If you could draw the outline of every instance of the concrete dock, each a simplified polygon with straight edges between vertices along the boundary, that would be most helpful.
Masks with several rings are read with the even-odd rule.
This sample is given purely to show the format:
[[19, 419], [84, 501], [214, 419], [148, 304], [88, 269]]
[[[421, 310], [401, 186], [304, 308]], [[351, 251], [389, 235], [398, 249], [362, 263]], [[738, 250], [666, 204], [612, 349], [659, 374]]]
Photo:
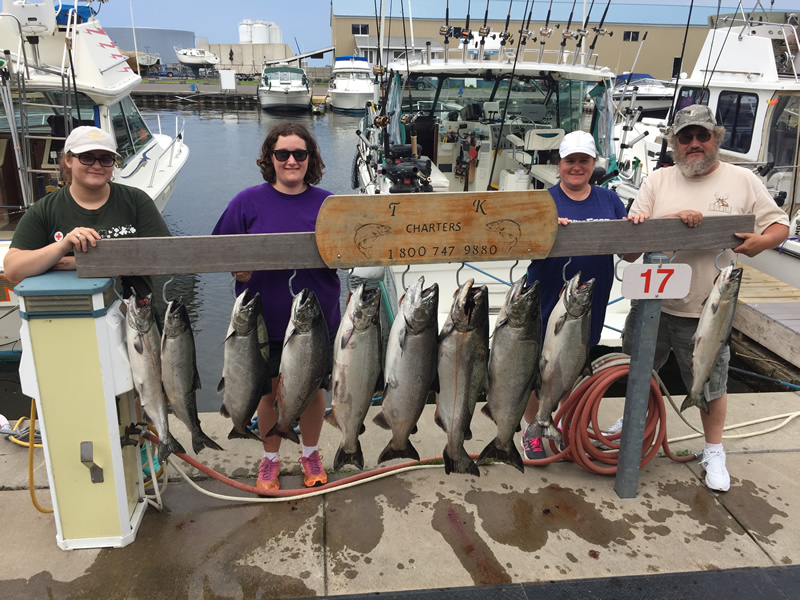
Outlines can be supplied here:
[[[795, 419], [770, 434], [725, 440], [732, 486], [728, 493], [713, 493], [704, 486], [699, 462], [675, 463], [661, 456], [641, 470], [637, 498], [621, 500], [614, 491], [614, 477], [591, 474], [570, 461], [526, 468], [524, 473], [502, 464], [482, 466], [480, 477], [445, 474], [441, 465], [405, 472], [309, 498], [250, 503], [206, 497], [171, 472], [162, 513], [149, 507], [134, 542], [125, 548], [63, 551], [56, 546], [54, 516], [35, 511], [28, 492], [28, 450], [0, 438], [0, 509], [6, 542], [0, 548], [0, 589], [4, 598], [295, 598], [363, 594], [402, 598], [490, 598], [501, 594], [505, 598], [673, 598], [684, 597], [727, 598], [746, 592], [748, 598], [800, 598], [800, 477], [800, 422]], [[198, 460], [228, 476], [254, 486], [261, 449], [255, 440], [226, 440], [231, 423], [217, 414], [202, 413], [203, 430], [227, 449], [224, 453], [204, 449]], [[800, 396], [796, 393], [730, 395], [728, 425], [800, 411]], [[433, 406], [427, 406], [412, 441], [422, 456], [440, 456], [446, 436], [433, 422]], [[286, 440], [281, 449], [283, 489], [301, 487], [298, 446]], [[361, 438], [367, 469], [373, 468], [390, 435], [370, 422]], [[467, 451], [477, 453], [495, 436], [494, 424], [476, 411]], [[34, 467], [37, 497], [43, 506], [51, 505], [41, 450], [36, 450]], [[181, 464], [203, 489], [240, 498], [248, 497]], [[319, 446], [329, 468], [341, 435], [326, 423]], [[600, 410], [601, 426], [610, 426], [622, 412], [622, 399], [603, 400]], [[668, 404], [667, 433], [669, 440], [693, 433]], [[672, 450], [702, 451], [701, 438], [672, 442]], [[747, 435], [781, 423], [777, 420], [727, 432], [731, 435]], [[188, 448], [189, 432], [172, 417], [170, 430]], [[699, 427], [698, 411], [687, 411], [688, 422]], [[330, 473], [331, 481], [354, 473]]]

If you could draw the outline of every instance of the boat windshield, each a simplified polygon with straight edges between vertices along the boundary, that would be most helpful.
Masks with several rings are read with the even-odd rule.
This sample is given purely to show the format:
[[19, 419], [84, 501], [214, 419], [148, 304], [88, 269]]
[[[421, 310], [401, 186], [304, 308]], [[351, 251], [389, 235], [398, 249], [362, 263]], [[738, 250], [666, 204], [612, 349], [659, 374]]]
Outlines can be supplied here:
[[117, 144], [118, 152], [122, 158], [122, 164], [126, 165], [133, 155], [152, 141], [152, 135], [134, 103], [130, 97], [125, 97], [119, 103], [109, 106], [109, 114]]
[[[546, 127], [561, 128], [568, 132], [581, 128], [584, 104], [587, 100], [587, 92], [596, 86], [597, 81], [571, 80], [564, 79], [557, 81], [551, 77], [529, 77], [515, 78], [508, 88], [510, 79], [507, 75], [496, 78], [472, 78], [442, 74], [438, 76], [413, 77], [404, 79], [402, 101], [405, 110], [418, 111], [429, 114], [441, 120], [498, 121], [505, 115], [506, 119]], [[499, 103], [488, 110], [485, 106], [486, 102]], [[508, 97], [508, 109], [506, 113], [506, 101]]]
[[305, 83], [305, 77], [302, 72], [292, 71], [287, 71], [270, 71], [264, 73], [265, 78], [271, 83], [279, 83], [284, 84], [296, 82], [297, 83]]
[[361, 80], [370, 80], [370, 73], [361, 71], [357, 72], [350, 71], [352, 72], [342, 72], [334, 73], [334, 80], [350, 80], [354, 79]]
[[[29, 104], [26, 111], [29, 129], [38, 134], [49, 132], [56, 137], [59, 124], [55, 123], [61, 119], [61, 137], [63, 137], [63, 119], [65, 103], [62, 90], [43, 91], [29, 90], [26, 94], [26, 99]], [[94, 124], [94, 103], [86, 94], [78, 93], [69, 95], [73, 119], [80, 119], [82, 124]], [[0, 114], [2, 118], [0, 122], [0, 132], [7, 133], [11, 131], [11, 123], [2, 104], [0, 104]], [[15, 109], [15, 117], [16, 129], [20, 129], [22, 125], [19, 110], [19, 100], [17, 90], [11, 90], [12, 98]], [[79, 124], [75, 121], [75, 127]], [[77, 95], [77, 105], [75, 101]]]

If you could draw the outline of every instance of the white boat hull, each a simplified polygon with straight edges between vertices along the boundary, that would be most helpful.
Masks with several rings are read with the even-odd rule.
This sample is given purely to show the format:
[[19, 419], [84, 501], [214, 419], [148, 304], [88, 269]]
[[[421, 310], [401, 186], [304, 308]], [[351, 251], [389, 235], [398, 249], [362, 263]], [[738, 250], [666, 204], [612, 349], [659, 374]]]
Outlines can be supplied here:
[[363, 111], [366, 103], [373, 100], [373, 91], [359, 91], [337, 90], [329, 90], [328, 93], [330, 100], [331, 107], [335, 110], [352, 112]]
[[282, 89], [258, 89], [258, 96], [262, 109], [269, 110], [309, 110], [311, 105], [311, 92], [305, 89], [299, 90], [293, 90], [286, 88]]

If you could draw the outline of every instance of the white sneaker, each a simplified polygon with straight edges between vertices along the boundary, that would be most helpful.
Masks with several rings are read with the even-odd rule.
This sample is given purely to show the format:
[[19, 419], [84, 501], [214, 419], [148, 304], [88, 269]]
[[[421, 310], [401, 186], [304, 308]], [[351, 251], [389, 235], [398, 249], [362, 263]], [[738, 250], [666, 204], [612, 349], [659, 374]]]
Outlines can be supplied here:
[[623, 417], [620, 417], [615, 423], [604, 432], [610, 434], [614, 434], [618, 433], [622, 430], [623, 424]]
[[730, 477], [726, 467], [726, 455], [724, 451], [713, 451], [705, 450], [702, 460], [700, 464], [706, 471], [705, 483], [708, 488], [716, 491], [727, 492], [730, 488]]

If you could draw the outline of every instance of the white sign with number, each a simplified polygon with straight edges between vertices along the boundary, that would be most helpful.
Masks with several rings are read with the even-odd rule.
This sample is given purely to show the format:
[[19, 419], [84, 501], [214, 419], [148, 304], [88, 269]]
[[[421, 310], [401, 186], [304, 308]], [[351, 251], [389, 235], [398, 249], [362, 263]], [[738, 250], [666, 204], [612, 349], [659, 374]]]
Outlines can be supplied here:
[[665, 263], [660, 265], [656, 264], [632, 264], [624, 269], [622, 284], [622, 293], [625, 298], [632, 299], [677, 299], [684, 298], [690, 291], [692, 268], [686, 264], [675, 264]]

